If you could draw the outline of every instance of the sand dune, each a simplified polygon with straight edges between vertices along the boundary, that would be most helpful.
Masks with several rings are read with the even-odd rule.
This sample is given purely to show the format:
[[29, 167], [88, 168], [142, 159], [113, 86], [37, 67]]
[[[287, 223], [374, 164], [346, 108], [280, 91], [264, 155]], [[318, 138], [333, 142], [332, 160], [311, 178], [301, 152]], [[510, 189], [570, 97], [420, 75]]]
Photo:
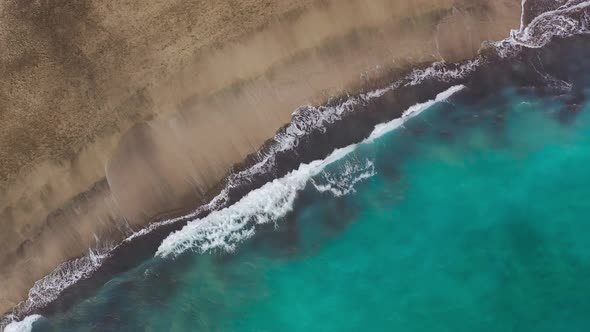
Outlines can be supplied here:
[[320, 1], [304, 0], [258, 1], [254, 0], [224, 1], [129, 1], [118, 3], [103, 1], [16, 1], [0, 3], [0, 62], [3, 75], [0, 84], [0, 309], [4, 312], [23, 299], [33, 283], [65, 260], [81, 255], [99, 238], [118, 240], [131, 228], [138, 229], [159, 213], [198, 204], [234, 163], [254, 151], [290, 118], [291, 112], [301, 105], [323, 103], [328, 97], [366, 88], [385, 77], [391, 78], [415, 65], [443, 60], [454, 61], [473, 57], [483, 41], [501, 39], [520, 24], [520, 0], [358, 0]]

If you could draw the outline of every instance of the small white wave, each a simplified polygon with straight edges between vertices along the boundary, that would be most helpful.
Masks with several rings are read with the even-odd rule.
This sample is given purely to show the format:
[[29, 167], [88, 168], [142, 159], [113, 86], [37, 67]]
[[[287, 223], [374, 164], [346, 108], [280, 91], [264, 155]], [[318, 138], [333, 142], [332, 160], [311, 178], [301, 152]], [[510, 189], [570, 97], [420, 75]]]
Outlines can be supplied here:
[[90, 274], [96, 270], [108, 256], [110, 251], [110, 247], [90, 251], [88, 255], [63, 263], [51, 273], [42, 279], [36, 282], [33, 287], [29, 292], [28, 300], [25, 305], [33, 307], [42, 306], [48, 304], [57, 298], [62, 291], [80, 280], [87, 278]]
[[464, 88], [463, 84], [458, 86], [454, 86], [441, 93], [437, 95], [435, 99], [422, 103], [417, 104], [412, 106], [403, 113], [402, 117], [393, 120], [389, 122], [377, 125], [366, 141], [370, 142], [379, 137], [397, 128], [410, 118], [416, 116], [426, 109], [430, 107], [436, 103], [447, 99], [454, 94]]
[[436, 62], [427, 68], [425, 69], [415, 69], [408, 77], [408, 81], [405, 85], [414, 86], [419, 84], [427, 79], [431, 79], [435, 78], [445, 82], [465, 77], [476, 70], [481, 65], [481, 58], [478, 57], [468, 61], [456, 67], [449, 67], [445, 62]]
[[[62, 263], [52, 272], [43, 278], [37, 281], [29, 291], [27, 299], [19, 304], [12, 313], [3, 318], [3, 321], [11, 321], [16, 319], [18, 313], [28, 313], [36, 309], [44, 306], [55, 300], [65, 289], [79, 281], [88, 277], [97, 269], [108, 256], [112, 247], [101, 247], [97, 249], [90, 250], [88, 255]], [[36, 315], [26, 317], [32, 317], [36, 317]]]
[[320, 179], [317, 180], [311, 179], [312, 185], [320, 192], [327, 192], [331, 194], [335, 197], [341, 197], [356, 192], [355, 187], [356, 184], [377, 174], [372, 160], [366, 160], [364, 163], [347, 161], [346, 163], [335, 172], [323, 172]]
[[[202, 253], [212, 250], [234, 251], [239, 243], [254, 235], [256, 225], [276, 222], [292, 210], [298, 192], [304, 189], [310, 179], [323, 171], [325, 167], [343, 158], [355, 150], [359, 144], [369, 144], [378, 137], [399, 127], [406, 121], [438, 102], [446, 99], [465, 86], [454, 86], [439, 95], [433, 100], [413, 106], [403, 113], [402, 117], [385, 124], [377, 126], [369, 138], [360, 143], [336, 150], [325, 159], [314, 161], [308, 164], [303, 164], [296, 170], [281, 178], [268, 183], [258, 189], [252, 191], [235, 204], [221, 210], [213, 212], [204, 218], [191, 221], [182, 229], [169, 235], [162, 243], [158, 249], [156, 256], [164, 257], [177, 256], [187, 250], [191, 250]], [[372, 175], [374, 171], [361, 170], [351, 166], [347, 171], [353, 175], [348, 184], [354, 184]], [[337, 195], [346, 194], [352, 191], [348, 185], [340, 188], [328, 184], [319, 188], [325, 192], [332, 191]], [[369, 169], [373, 166], [371, 162]]]
[[43, 316], [39, 315], [31, 315], [26, 317], [21, 321], [14, 321], [10, 322], [4, 329], [4, 332], [28, 332], [32, 331], [33, 325], [35, 322], [43, 318]]

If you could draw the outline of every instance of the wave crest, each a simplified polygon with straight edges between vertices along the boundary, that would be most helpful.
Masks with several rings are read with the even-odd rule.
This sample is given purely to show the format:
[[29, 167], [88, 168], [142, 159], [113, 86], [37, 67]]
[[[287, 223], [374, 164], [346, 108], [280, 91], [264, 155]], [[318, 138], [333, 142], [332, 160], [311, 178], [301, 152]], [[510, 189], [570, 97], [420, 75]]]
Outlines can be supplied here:
[[[403, 125], [404, 122], [427, 109], [437, 102], [445, 100], [465, 87], [456, 85], [441, 93], [433, 100], [415, 105], [403, 113], [402, 117], [376, 127], [372, 134], [361, 143], [353, 144], [341, 149], [337, 149], [325, 159], [314, 161], [308, 164], [303, 164], [296, 170], [281, 178], [268, 183], [258, 189], [252, 191], [235, 204], [221, 210], [213, 212], [204, 218], [190, 221], [184, 228], [169, 235], [162, 243], [157, 251], [156, 256], [163, 257], [175, 257], [188, 250], [202, 253], [213, 250], [234, 251], [239, 243], [253, 236], [257, 225], [276, 222], [290, 212], [299, 192], [304, 189], [313, 177], [320, 174], [327, 166], [343, 158], [355, 150], [361, 144], [367, 144], [379, 137]], [[324, 184], [314, 184], [317, 189], [322, 192], [330, 192], [337, 196], [345, 195], [353, 191], [355, 184], [376, 174], [371, 160], [364, 164], [351, 161], [346, 163], [337, 175], [330, 175], [324, 174]]]
[[31, 315], [26, 317], [21, 321], [14, 321], [10, 322], [7, 326], [5, 326], [4, 332], [28, 332], [32, 331], [33, 327], [33, 324], [37, 321], [44, 318], [40, 315]]

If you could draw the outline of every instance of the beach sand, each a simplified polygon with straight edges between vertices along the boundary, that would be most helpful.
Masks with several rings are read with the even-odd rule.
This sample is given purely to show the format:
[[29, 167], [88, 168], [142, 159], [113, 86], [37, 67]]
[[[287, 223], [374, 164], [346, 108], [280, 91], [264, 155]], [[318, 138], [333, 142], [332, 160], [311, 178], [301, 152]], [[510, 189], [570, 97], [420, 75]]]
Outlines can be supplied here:
[[473, 57], [483, 41], [503, 39], [511, 29], [520, 27], [520, 0], [363, 0], [316, 1], [308, 0], [152, 1], [148, 4], [134, 0], [117, 3], [102, 1], [18, 1], [0, 3], [0, 186], [0, 312], [5, 312], [24, 299], [32, 285], [62, 262], [86, 253], [99, 240], [119, 241], [132, 229], [137, 230], [162, 213], [198, 205], [231, 167], [261, 146], [278, 128], [288, 122], [293, 111], [301, 105], [325, 103], [330, 97], [370, 88], [382, 79], [391, 79], [417, 65], [440, 61], [457, 61]]

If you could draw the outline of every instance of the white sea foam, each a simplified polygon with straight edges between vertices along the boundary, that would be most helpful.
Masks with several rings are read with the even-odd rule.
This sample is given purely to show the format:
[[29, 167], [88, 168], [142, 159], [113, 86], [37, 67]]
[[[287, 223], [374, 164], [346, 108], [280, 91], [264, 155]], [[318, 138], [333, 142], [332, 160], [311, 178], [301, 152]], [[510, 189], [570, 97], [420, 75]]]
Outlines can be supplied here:
[[[16, 314], [20, 312], [28, 313], [35, 309], [48, 304], [53, 301], [68, 287], [81, 280], [86, 278], [98, 268], [109, 254], [111, 247], [101, 247], [90, 251], [88, 255], [62, 263], [52, 273], [37, 281], [29, 291], [27, 299], [16, 307], [13, 313], [8, 315], [0, 320], [0, 327], [7, 322], [13, 321], [17, 318]], [[13, 326], [27, 326], [25, 322], [32, 324], [32, 317], [38, 317], [35, 315], [28, 316], [29, 320], [25, 320]], [[7, 326], [5, 331], [9, 331]], [[12, 330], [16, 332], [22, 330]]]
[[406, 85], [414, 86], [419, 84], [428, 79], [436, 78], [442, 81], [448, 82], [456, 79], [463, 78], [476, 70], [481, 64], [481, 60], [479, 57], [468, 61], [454, 68], [450, 68], [445, 62], [436, 62], [427, 68], [425, 69], [416, 69], [408, 76], [409, 80]]
[[414, 117], [433, 105], [437, 102], [448, 99], [451, 96], [465, 87], [462, 85], [457, 85], [459, 86], [454, 86], [441, 93], [437, 95], [435, 99], [422, 103], [417, 104], [412, 106], [404, 112], [402, 117], [382, 124], [378, 124], [373, 131], [369, 137], [365, 142], [370, 142], [386, 133], [391, 131], [397, 128], [410, 118]]
[[[544, 12], [532, 19], [530, 23], [524, 26], [524, 11], [521, 20], [521, 27], [517, 30], [512, 30], [509, 37], [499, 42], [495, 43], [498, 53], [502, 57], [510, 57], [516, 55], [524, 48], [540, 48], [544, 46], [556, 37], [569, 37], [575, 35], [590, 33], [590, 14], [588, 10], [590, 7], [590, 1], [570, 0], [563, 5], [554, 10]], [[525, 7], [527, 0], [523, 0], [522, 4], [523, 10]]]
[[31, 307], [45, 305], [56, 299], [61, 292], [66, 288], [82, 279], [86, 278], [100, 266], [104, 260], [109, 254], [111, 248], [107, 247], [95, 250], [90, 250], [89, 254], [85, 256], [69, 261], [62, 263], [58, 268], [48, 275], [35, 283], [33, 287], [29, 292], [28, 300], [24, 304]]
[[4, 332], [28, 332], [32, 331], [33, 326], [34, 322], [35, 322], [43, 318], [43, 316], [39, 315], [31, 315], [26, 317], [21, 321], [13, 321], [8, 324], [4, 329]]
[[308, 179], [322, 171], [325, 166], [343, 157], [352, 151], [353, 147], [337, 150], [325, 160], [320, 160], [301, 165], [298, 170], [292, 172], [284, 177], [268, 183], [258, 189], [252, 191], [232, 206], [213, 212], [204, 218], [191, 221], [182, 229], [168, 236], [159, 247], [156, 255], [164, 257], [177, 255], [189, 249], [201, 252], [216, 249], [231, 251], [235, 250], [237, 244], [253, 235], [257, 224], [273, 222], [290, 212], [298, 192], [304, 188]]
[[[417, 115], [437, 102], [444, 100], [465, 87], [455, 86], [441, 93], [433, 100], [413, 106], [403, 113], [402, 117], [376, 127], [369, 138], [360, 143], [336, 150], [325, 159], [314, 161], [308, 164], [303, 164], [296, 170], [281, 178], [268, 183], [258, 189], [252, 191], [235, 204], [223, 209], [213, 212], [204, 218], [191, 221], [182, 229], [169, 235], [162, 243], [158, 249], [156, 255], [162, 257], [176, 256], [188, 250], [192, 250], [201, 253], [213, 250], [233, 251], [239, 243], [254, 235], [257, 225], [277, 222], [293, 209], [293, 205], [299, 192], [304, 189], [311, 178], [319, 174], [329, 165], [345, 157], [352, 152], [361, 144], [367, 144], [372, 142], [377, 138], [401, 126], [407, 120]], [[344, 172], [340, 174], [342, 178], [337, 179], [332, 176], [324, 176], [325, 184], [315, 184], [316, 188], [323, 192], [331, 192], [337, 196], [345, 195], [352, 192], [354, 184], [375, 174], [372, 162], [368, 161], [365, 165], [353, 164], [344, 164]]]
[[317, 191], [330, 193], [335, 197], [342, 197], [355, 192], [355, 185], [360, 182], [374, 176], [376, 173], [374, 165], [372, 161], [367, 159], [365, 162], [355, 161], [348, 161], [335, 172], [322, 172], [320, 179], [311, 179], [310, 181]]

